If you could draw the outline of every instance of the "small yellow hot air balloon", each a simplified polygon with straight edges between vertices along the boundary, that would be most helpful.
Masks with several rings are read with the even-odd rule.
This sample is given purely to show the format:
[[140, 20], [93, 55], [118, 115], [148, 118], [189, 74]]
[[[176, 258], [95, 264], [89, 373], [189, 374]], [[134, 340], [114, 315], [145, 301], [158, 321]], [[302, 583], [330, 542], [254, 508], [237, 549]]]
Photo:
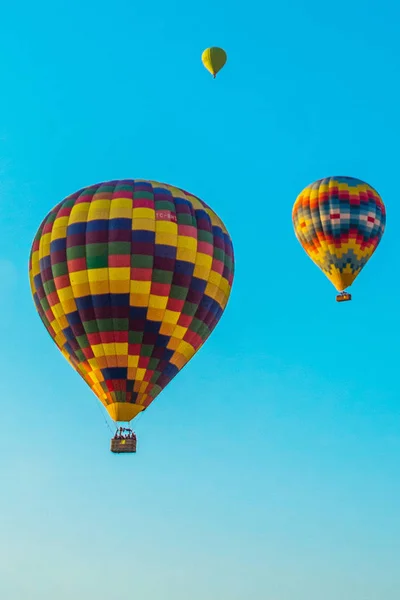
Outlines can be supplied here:
[[204, 66], [213, 76], [215, 78], [217, 73], [223, 68], [225, 64], [227, 59], [227, 55], [225, 51], [221, 48], [217, 47], [212, 47], [205, 49], [202, 55], [202, 61]]

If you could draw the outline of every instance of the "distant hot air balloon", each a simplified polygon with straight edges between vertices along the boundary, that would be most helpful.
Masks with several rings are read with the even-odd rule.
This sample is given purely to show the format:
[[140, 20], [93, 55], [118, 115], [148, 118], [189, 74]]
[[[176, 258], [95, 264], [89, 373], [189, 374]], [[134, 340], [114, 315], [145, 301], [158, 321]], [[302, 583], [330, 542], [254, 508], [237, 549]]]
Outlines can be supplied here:
[[203, 51], [202, 57], [202, 62], [205, 67], [213, 76], [215, 78], [217, 73], [223, 68], [226, 62], [227, 58], [226, 52], [222, 48], [216, 47], [211, 47]]
[[[123, 180], [107, 182], [87, 187], [68, 197], [56, 206], [43, 221], [34, 239], [30, 257], [30, 284], [36, 308], [51, 337], [70, 364], [83, 378], [103, 404], [114, 421], [129, 422], [147, 407], [200, 348], [214, 329], [224, 310], [230, 295], [234, 271], [234, 259], [231, 239], [222, 221], [203, 201], [189, 193], [170, 185], [141, 180]], [[110, 448], [116, 452], [136, 451], [136, 439], [131, 429], [120, 429]]]
[[325, 274], [340, 293], [337, 297], [338, 301], [351, 300], [351, 295], [344, 292], [353, 282], [376, 249], [384, 233], [386, 218], [386, 211], [381, 197], [372, 187], [358, 179], [347, 177], [332, 177], [319, 180], [305, 188], [297, 198], [293, 207], [292, 216], [295, 233], [300, 243], [309, 256]]

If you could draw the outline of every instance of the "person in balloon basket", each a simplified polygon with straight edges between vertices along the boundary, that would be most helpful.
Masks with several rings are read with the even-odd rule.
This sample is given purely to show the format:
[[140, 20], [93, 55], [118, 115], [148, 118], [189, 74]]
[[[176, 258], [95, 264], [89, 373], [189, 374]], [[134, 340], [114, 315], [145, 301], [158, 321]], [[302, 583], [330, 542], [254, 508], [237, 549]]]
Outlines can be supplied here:
[[[136, 436], [132, 430], [121, 427], [116, 431], [114, 438], [115, 439], [136, 439]], [[126, 432], [128, 433], [123, 433]]]

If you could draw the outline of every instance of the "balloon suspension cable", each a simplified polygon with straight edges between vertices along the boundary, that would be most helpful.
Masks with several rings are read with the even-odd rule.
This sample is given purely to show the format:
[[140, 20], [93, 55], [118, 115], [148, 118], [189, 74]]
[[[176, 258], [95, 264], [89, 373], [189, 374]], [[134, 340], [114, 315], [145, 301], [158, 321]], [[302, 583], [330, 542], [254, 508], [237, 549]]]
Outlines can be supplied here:
[[[129, 427], [124, 427], [120, 424], [126, 423], [124, 422], [115, 422], [114, 424], [116, 428], [114, 435], [114, 439], [118, 437], [118, 436], [124, 438], [124, 437], [129, 438], [134, 437], [136, 440], [136, 435], [131, 425], [131, 424], [130, 420], [128, 423]], [[136, 423], [140, 418], [141, 418], [145, 409], [139, 413], [135, 418]], [[110, 428], [111, 434], [112, 432]]]
[[110, 425], [103, 410], [100, 406], [98, 402], [96, 402], [96, 405], [102, 416], [105, 422], [105, 423], [111, 434], [113, 434], [113, 430], [112, 430]]

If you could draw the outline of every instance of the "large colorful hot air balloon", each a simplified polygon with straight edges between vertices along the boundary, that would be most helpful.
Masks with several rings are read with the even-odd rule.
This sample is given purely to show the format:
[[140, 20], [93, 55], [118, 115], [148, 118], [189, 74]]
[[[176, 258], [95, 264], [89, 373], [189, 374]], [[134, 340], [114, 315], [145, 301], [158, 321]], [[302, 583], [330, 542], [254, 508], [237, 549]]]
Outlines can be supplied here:
[[[56, 206], [43, 221], [34, 239], [30, 259], [30, 282], [35, 305], [46, 328], [63, 355], [87, 383], [106, 408], [111, 418], [117, 422], [129, 422], [149, 405], [206, 341], [222, 315], [230, 295], [234, 271], [233, 245], [224, 224], [206, 204], [194, 195], [172, 186], [151, 181], [137, 180], [108, 181], [87, 187], [68, 197]], [[131, 434], [117, 436], [113, 446], [126, 445], [114, 451], [123, 451], [130, 447]]]
[[309, 256], [325, 274], [339, 292], [338, 301], [351, 300], [351, 295], [343, 291], [350, 286], [377, 248], [385, 229], [386, 213], [384, 204], [377, 191], [361, 180], [349, 177], [332, 177], [319, 180], [305, 188], [297, 198], [293, 207], [292, 216], [295, 233], [300, 243]]
[[210, 47], [205, 50], [202, 54], [202, 61], [204, 66], [213, 76], [214, 79], [217, 74], [224, 66], [226, 62], [227, 58], [226, 52], [222, 48], [216, 47]]

